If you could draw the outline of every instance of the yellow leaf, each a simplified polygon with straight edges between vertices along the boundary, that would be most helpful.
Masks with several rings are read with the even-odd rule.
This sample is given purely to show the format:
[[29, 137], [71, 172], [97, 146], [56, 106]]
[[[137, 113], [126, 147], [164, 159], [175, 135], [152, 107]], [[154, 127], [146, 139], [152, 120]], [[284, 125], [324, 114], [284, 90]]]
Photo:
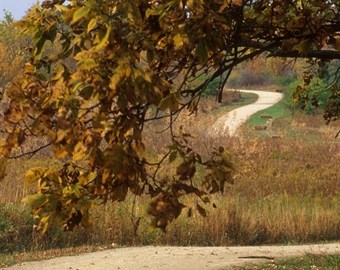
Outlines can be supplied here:
[[87, 33], [88, 33], [96, 27], [97, 23], [97, 19], [95, 18], [91, 19], [91, 20], [88, 24], [87, 29]]
[[64, 65], [60, 64], [62, 65], [58, 65], [55, 69], [53, 75], [51, 79], [52, 81], [56, 81], [60, 79], [63, 76], [65, 69]]
[[109, 24], [107, 27], [107, 30], [103, 38], [102, 38], [97, 46], [93, 47], [93, 50], [97, 51], [100, 50], [106, 46], [111, 32], [111, 27]]
[[139, 141], [134, 141], [136, 140], [132, 141], [131, 145], [132, 147], [136, 152], [139, 156], [142, 156], [143, 155], [145, 151], [145, 147], [143, 143]]
[[82, 141], [81, 141], [77, 143], [74, 149], [73, 154], [73, 161], [78, 161], [82, 160], [85, 156], [85, 154], [83, 150], [83, 146], [84, 148]]
[[39, 228], [41, 228], [42, 226], [42, 231], [41, 229], [42, 234], [45, 234], [48, 228], [49, 223], [50, 215], [46, 216], [45, 216], [41, 218], [39, 224]]
[[74, 14], [73, 13], [73, 18], [71, 22], [71, 24], [73, 24], [81, 19], [89, 13], [91, 9], [89, 7], [83, 6], [85, 7], [82, 7], [76, 10]]
[[54, 154], [54, 156], [58, 159], [60, 159], [66, 157], [68, 154], [68, 150], [67, 152], [66, 148], [59, 146], [60, 147], [55, 147], [53, 148]]
[[61, 12], [66, 11], [68, 11], [68, 7], [67, 7], [63, 5], [62, 5], [57, 4], [53, 6], [57, 9], [57, 10]]
[[68, 130], [60, 129], [57, 131], [57, 135], [56, 135], [57, 137], [55, 142], [58, 143], [64, 140], [68, 135]]
[[179, 49], [183, 47], [184, 43], [183, 38], [181, 35], [182, 34], [176, 34], [173, 38], [175, 49]]
[[115, 96], [118, 92], [118, 91], [117, 87], [121, 79], [121, 78], [120, 74], [116, 73], [117, 74], [114, 74], [111, 78], [109, 86], [112, 91], [112, 92], [110, 96]]
[[30, 73], [34, 72], [35, 68], [31, 63], [26, 63], [24, 66], [24, 72], [26, 73]]
[[37, 181], [45, 174], [48, 169], [43, 167], [35, 167], [37, 168], [33, 168], [27, 171], [24, 178], [26, 184], [31, 184]]
[[107, 168], [105, 168], [102, 175], [102, 182], [104, 185], [107, 181], [110, 175], [110, 170]]

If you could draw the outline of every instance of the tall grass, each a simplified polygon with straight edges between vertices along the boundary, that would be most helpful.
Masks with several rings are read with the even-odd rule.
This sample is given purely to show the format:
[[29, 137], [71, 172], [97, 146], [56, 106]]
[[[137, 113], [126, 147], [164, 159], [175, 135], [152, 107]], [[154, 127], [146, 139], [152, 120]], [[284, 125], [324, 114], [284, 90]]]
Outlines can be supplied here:
[[[201, 113], [196, 116], [195, 125], [186, 117], [182, 117], [175, 126], [184, 125], [193, 134], [192, 147], [204, 156], [208, 155], [212, 147], [222, 145], [228, 150], [237, 169], [235, 176], [235, 184], [228, 186], [224, 195], [212, 197], [218, 209], [209, 209], [208, 218], [203, 218], [194, 212], [193, 216], [188, 219], [185, 209], [179, 218], [171, 224], [165, 234], [150, 227], [150, 218], [146, 215], [149, 198], [134, 198], [131, 194], [124, 203], [100, 205], [92, 209], [93, 229], [86, 232], [82, 227], [73, 232], [64, 234], [59, 228], [51, 228], [43, 238], [33, 230], [34, 220], [27, 214], [29, 210], [20, 204], [20, 198], [31, 192], [34, 187], [23, 187], [21, 177], [25, 168], [42, 163], [42, 157], [29, 160], [14, 160], [10, 166], [10, 171], [5, 180], [1, 182], [0, 209], [0, 237], [7, 237], [10, 232], [16, 236], [2, 242], [7, 244], [0, 247], [2, 252], [44, 249], [82, 245], [98, 245], [111, 246], [113, 242], [117, 245], [249, 245], [284, 243], [301, 243], [340, 240], [340, 169], [339, 165], [340, 153], [340, 142], [332, 137], [340, 124], [324, 127], [321, 117], [296, 115], [292, 118], [277, 118], [272, 125], [285, 136], [274, 140], [268, 136], [259, 137], [250, 130], [251, 136], [235, 138], [224, 136], [217, 138], [207, 137], [206, 131], [214, 120], [211, 114]], [[164, 134], [152, 133], [151, 130], [159, 130], [167, 126], [166, 121], [146, 127], [146, 139], [149, 156], [157, 157], [166, 146], [169, 138]], [[185, 204], [194, 205], [197, 199], [193, 197], [185, 198]], [[312, 130], [316, 139], [306, 139]]]

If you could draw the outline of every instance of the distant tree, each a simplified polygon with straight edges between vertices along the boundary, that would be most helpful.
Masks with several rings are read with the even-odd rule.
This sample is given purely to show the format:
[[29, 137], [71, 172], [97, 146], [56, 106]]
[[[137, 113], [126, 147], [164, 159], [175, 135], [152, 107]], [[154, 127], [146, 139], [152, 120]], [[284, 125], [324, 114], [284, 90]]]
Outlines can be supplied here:
[[[148, 213], [154, 217], [154, 226], [165, 229], [168, 223], [179, 216], [185, 206], [181, 197], [187, 194], [194, 194], [202, 201], [195, 206], [201, 215], [207, 215], [203, 205], [210, 202], [208, 195], [224, 191], [225, 184], [232, 182], [231, 174], [233, 169], [227, 154], [223, 148], [213, 149], [211, 159], [205, 160], [188, 145], [188, 134], [178, 133], [171, 126], [177, 115], [185, 109], [194, 112], [202, 94], [208, 85], [217, 78], [222, 78], [218, 86], [218, 100], [222, 99], [222, 90], [233, 68], [239, 64], [266, 52], [269, 57], [284, 57], [318, 59], [323, 62], [340, 59], [340, 24], [337, 0], [279, 0], [120, 0], [51, 0], [35, 6], [18, 25], [33, 37], [30, 60], [26, 63], [24, 73], [19, 75], [7, 89], [6, 94], [10, 100], [9, 107], [5, 114], [7, 138], [2, 144], [2, 158], [13, 158], [12, 150], [17, 148], [32, 137], [47, 138], [48, 143], [26, 154], [31, 155], [46, 147], [50, 147], [61, 164], [59, 168], [33, 168], [26, 173], [26, 181], [30, 183], [37, 182], [37, 193], [23, 200], [31, 206], [35, 215], [40, 217], [40, 226], [44, 231], [50, 222], [58, 222], [68, 231], [78, 224], [89, 225], [89, 209], [93, 203], [104, 203], [108, 201], [124, 201], [129, 190], [138, 196], [148, 193], [153, 199]], [[172, 144], [160, 162], [152, 163], [146, 159], [142, 135], [145, 123], [160, 118], [168, 118]], [[163, 162], [170, 162], [175, 168], [173, 175], [161, 176], [159, 169]], [[204, 167], [206, 174], [202, 181], [196, 179], [196, 165]], [[192, 82], [205, 73], [206, 79], [192, 87]], [[155, 115], [150, 115], [149, 107], [157, 108]], [[333, 99], [340, 96], [336, 93]]]
[[2, 88], [16, 76], [23, 65], [24, 59], [24, 54], [23, 49], [24, 45], [26, 45], [24, 41], [25, 39], [19, 35], [19, 31], [14, 27], [14, 21], [12, 16], [10, 12], [4, 11], [4, 19], [0, 20], [0, 87]]

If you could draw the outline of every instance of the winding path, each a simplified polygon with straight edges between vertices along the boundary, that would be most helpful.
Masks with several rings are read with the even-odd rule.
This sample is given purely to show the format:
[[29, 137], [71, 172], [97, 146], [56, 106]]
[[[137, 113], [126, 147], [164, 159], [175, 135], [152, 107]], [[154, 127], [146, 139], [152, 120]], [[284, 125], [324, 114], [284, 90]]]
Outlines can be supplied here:
[[110, 270], [208, 270], [225, 270], [235, 266], [239, 266], [251, 263], [257, 263], [289, 256], [300, 256], [307, 253], [320, 254], [340, 253], [340, 243], [317, 245], [287, 246], [235, 247], [166, 247], [168, 246], [158, 247], [151, 246], [143, 247], [134, 247], [114, 249], [74, 256], [61, 257], [43, 261], [29, 262], [7, 268], [7, 270]]
[[[289, 256], [301, 256], [308, 253], [317, 254], [340, 254], [340, 243], [332, 243], [330, 244], [293, 246], [225, 247], [171, 247], [167, 246], [157, 247], [152, 246], [120, 248], [91, 253], [55, 258], [48, 260], [24, 263], [7, 268], [7, 270], [117, 270], [160, 270], [196, 270], [200, 269], [205, 270], [222, 270], [251, 263], [253, 264]], [[256, 112], [270, 107], [282, 99], [282, 94], [271, 92], [244, 90], [241, 92], [256, 93], [259, 97], [255, 103], [236, 109], [218, 119], [214, 126], [214, 135], [220, 134], [218, 132], [229, 130], [230, 135], [236, 135], [238, 127], [244, 123], [249, 117]]]
[[210, 136], [215, 136], [228, 132], [231, 137], [237, 135], [237, 131], [240, 126], [252, 115], [257, 112], [263, 110], [272, 106], [279, 102], [283, 96], [281, 93], [264, 91], [248, 90], [238, 90], [246, 93], [253, 93], [259, 96], [256, 102], [243, 106], [233, 110], [217, 119], [217, 120], [210, 131]]

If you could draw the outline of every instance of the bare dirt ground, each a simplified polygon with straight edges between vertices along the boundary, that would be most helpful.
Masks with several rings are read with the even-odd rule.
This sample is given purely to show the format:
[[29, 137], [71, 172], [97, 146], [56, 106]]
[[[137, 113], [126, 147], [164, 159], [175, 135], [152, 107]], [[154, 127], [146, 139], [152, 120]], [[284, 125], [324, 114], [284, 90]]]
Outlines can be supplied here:
[[210, 135], [215, 136], [228, 132], [230, 136], [237, 135], [237, 131], [240, 126], [252, 115], [257, 112], [263, 110], [272, 106], [277, 103], [281, 100], [283, 96], [281, 93], [265, 91], [247, 90], [240, 90], [238, 91], [249, 93], [253, 93], [258, 95], [258, 99], [254, 103], [244, 106], [238, 108], [231, 111], [227, 114], [220, 117], [215, 123], [210, 131]]
[[61, 257], [43, 261], [29, 262], [7, 268], [7, 270], [138, 270], [140, 269], [153, 270], [222, 270], [231, 269], [236, 266], [254, 264], [284, 257], [295, 256], [300, 256], [306, 254], [333, 254], [340, 253], [340, 242], [331, 244], [317, 245], [285, 246], [236, 247], [155, 247], [151, 246], [143, 247], [138, 247], [120, 248], [75, 256]]
[[[305, 254], [333, 254], [340, 253], [340, 243], [317, 245], [285, 246], [233, 247], [157, 247], [150, 246], [144, 247], [138, 247], [120, 248], [74, 256], [61, 257], [48, 260], [24, 263], [7, 268], [7, 270], [137, 270], [141, 269], [152, 270], [224, 270], [239, 266], [250, 264], [254, 264], [284, 257], [295, 256], [301, 256]], [[245, 122], [248, 117], [257, 111], [262, 110], [271, 106], [278, 102], [283, 96], [279, 93], [259, 91], [247, 91], [258, 95], [259, 97], [255, 103], [237, 109], [217, 120], [214, 126], [215, 131], [213, 135], [217, 135], [220, 130], [224, 132], [229, 131], [230, 135], [235, 135], [238, 127]]]

